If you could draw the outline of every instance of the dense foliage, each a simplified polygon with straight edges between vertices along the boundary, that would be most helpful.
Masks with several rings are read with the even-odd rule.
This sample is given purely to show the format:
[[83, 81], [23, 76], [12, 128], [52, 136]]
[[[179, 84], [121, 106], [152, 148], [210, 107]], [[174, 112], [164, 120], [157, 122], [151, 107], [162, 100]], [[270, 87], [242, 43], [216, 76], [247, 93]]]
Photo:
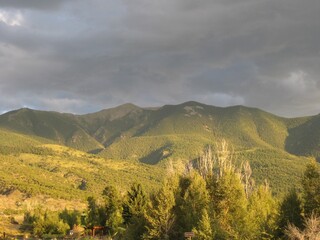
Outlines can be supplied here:
[[[124, 195], [113, 185], [108, 184], [102, 192], [99, 198], [89, 197], [87, 201], [87, 209], [85, 213], [65, 210], [59, 214], [46, 212], [40, 209], [33, 212], [26, 212], [24, 219], [24, 228], [37, 236], [66, 234], [67, 230], [81, 225], [88, 229], [99, 227], [103, 229], [102, 233], [114, 239], [185, 239], [184, 233], [192, 231], [195, 235], [194, 239], [205, 240], [216, 239], [317, 239], [320, 233], [318, 226], [320, 206], [320, 178], [319, 169], [316, 162], [311, 162], [306, 168], [302, 182], [303, 190], [301, 195], [294, 188], [281, 200], [275, 199], [272, 195], [267, 181], [262, 185], [256, 187], [251, 176], [252, 172], [250, 165], [246, 162], [238, 167], [232, 159], [233, 153], [223, 141], [217, 151], [212, 152], [210, 147], [196, 162], [190, 162], [182, 174], [178, 174], [172, 169], [168, 169], [168, 174], [161, 188], [147, 195], [141, 184], [133, 183]], [[301, 235], [305, 238], [296, 238]]]

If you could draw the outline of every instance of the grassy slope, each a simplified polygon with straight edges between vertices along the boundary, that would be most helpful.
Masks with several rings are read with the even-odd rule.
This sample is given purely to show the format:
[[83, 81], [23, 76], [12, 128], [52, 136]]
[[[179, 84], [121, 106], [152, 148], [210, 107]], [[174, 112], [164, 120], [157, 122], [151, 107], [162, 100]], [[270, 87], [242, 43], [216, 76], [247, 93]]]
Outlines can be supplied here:
[[[180, 160], [187, 162], [199, 156], [206, 145], [213, 144], [223, 138], [231, 144], [240, 155], [252, 162], [258, 181], [262, 181], [265, 176], [276, 182], [276, 168], [289, 170], [284, 173], [279, 173], [279, 178], [284, 179], [281, 188], [287, 183], [296, 182], [296, 174], [301, 175], [307, 160], [302, 157], [297, 157], [290, 154], [303, 155], [318, 154], [320, 141], [319, 136], [320, 122], [318, 117], [287, 119], [276, 116], [258, 109], [239, 106], [224, 108], [215, 107], [194, 102], [189, 102], [179, 105], [168, 105], [158, 109], [143, 109], [131, 104], [126, 104], [119, 107], [81, 116], [48, 112], [34, 111], [25, 109], [0, 116], [0, 125], [30, 134], [41, 136], [59, 143], [86, 151], [100, 149], [99, 156], [109, 159], [118, 160], [134, 160], [130, 163], [140, 164], [138, 162], [147, 163], [162, 169], [168, 159], [175, 161]], [[262, 168], [264, 164], [273, 161], [274, 165], [266, 165]], [[291, 161], [283, 161], [287, 158]], [[80, 134], [78, 139], [76, 133]]]
[[[156, 180], [157, 174], [151, 168], [151, 166], [139, 163], [110, 160], [70, 148], [54, 144], [46, 139], [38, 137], [32, 137], [8, 131], [4, 129], [0, 129], [0, 156], [1, 166], [0, 179], [3, 187], [8, 187], [12, 186], [20, 190], [31, 194], [36, 193], [48, 194], [54, 196], [60, 196], [64, 198], [78, 198], [85, 199], [88, 194], [98, 194], [108, 181], [113, 182], [121, 188], [125, 189], [132, 180], [140, 180], [149, 179], [149, 172]], [[77, 188], [82, 179], [88, 181], [88, 191], [82, 191]], [[157, 184], [154, 182], [150, 181], [150, 186]]]
[[[55, 199], [60, 198], [60, 202], [67, 201], [69, 205], [78, 205], [80, 201], [84, 202], [88, 195], [98, 195], [108, 182], [114, 184], [123, 191], [134, 181], [142, 182], [148, 190], [157, 187], [164, 175], [167, 160], [171, 160], [175, 163], [187, 162], [198, 157], [205, 146], [224, 138], [234, 146], [238, 163], [249, 159], [253, 169], [253, 176], [259, 184], [268, 179], [273, 191], [280, 195], [292, 187], [298, 185], [308, 159], [298, 155], [310, 155], [319, 156], [320, 116], [291, 119], [281, 118], [257, 109], [238, 106], [226, 108], [219, 108], [191, 102], [175, 106], [167, 106], [157, 109], [142, 109], [130, 104], [92, 114], [80, 116], [24, 109], [5, 114], [0, 116], [0, 191], [7, 194], [16, 189], [23, 194], [23, 201], [33, 198]], [[87, 190], [83, 191], [78, 188], [82, 180], [87, 181]], [[88, 154], [81, 151], [93, 151], [97, 149], [103, 150], [97, 155]], [[4, 211], [10, 211], [10, 209], [0, 209], [0, 213]], [[69, 148], [60, 145], [66, 145], [76, 149]]]
[[290, 125], [289, 132], [289, 136], [286, 140], [286, 150], [291, 153], [296, 155], [313, 156], [317, 158], [320, 162], [320, 115], [316, 115], [318, 116], [293, 119], [289, 121]]
[[[14, 216], [22, 221], [21, 214], [27, 209], [35, 207], [40, 204], [53, 210], [62, 209], [65, 207], [83, 209], [88, 196], [94, 196], [99, 197], [102, 191], [107, 184], [114, 184], [121, 192], [125, 192], [130, 186], [132, 182], [143, 182], [144, 186], [147, 191], [158, 187], [164, 175], [164, 169], [156, 169], [149, 165], [138, 163], [105, 159], [100, 157], [60, 145], [52, 144], [49, 140], [36, 137], [32, 137], [0, 129], [0, 230], [4, 229], [16, 234], [17, 230], [8, 220], [10, 216]], [[87, 184], [87, 190], [82, 190], [78, 189], [83, 179]], [[19, 201], [22, 205], [15, 205]]]
[[[190, 139], [194, 138], [193, 145], [198, 140], [203, 145], [218, 139], [224, 138], [238, 149], [244, 149], [260, 147], [265, 148], [274, 148], [298, 155], [309, 155], [320, 156], [320, 116], [291, 119], [285, 119], [257, 109], [239, 106], [220, 108], [193, 102], [188, 102], [180, 105], [168, 105], [155, 110], [149, 110], [140, 108], [131, 104], [127, 104], [111, 109], [103, 110], [99, 112], [80, 116], [53, 112], [36, 111], [28, 109], [17, 110], [0, 116], [0, 126], [21, 133], [48, 139], [57, 143], [88, 152], [97, 152], [102, 151], [102, 156], [113, 156], [117, 158], [124, 156], [137, 156], [135, 152], [118, 154], [111, 149], [116, 149], [121, 145], [130, 145], [132, 141], [136, 148], [143, 148], [135, 144], [137, 138], [141, 138], [142, 145], [145, 145], [145, 137], [152, 137], [156, 139], [149, 138], [150, 143], [148, 147], [150, 151], [140, 151], [139, 157], [143, 158], [160, 149], [170, 146], [175, 146], [172, 151], [180, 155], [180, 150], [176, 151], [179, 145], [185, 146]], [[189, 157], [195, 155], [194, 148], [190, 148], [190, 156], [180, 156]], [[163, 146], [156, 144], [159, 139]]]
[[[128, 129], [117, 129], [119, 137], [107, 148], [101, 152], [102, 156], [145, 159], [161, 149], [171, 152], [167, 156], [172, 156], [189, 159], [199, 155], [204, 146], [223, 138], [229, 142], [237, 149], [246, 150], [252, 148], [261, 148], [285, 150], [285, 143], [289, 133], [284, 119], [278, 117], [260, 110], [239, 106], [227, 108], [219, 108], [191, 102], [176, 106], [166, 106], [156, 111], [150, 111], [144, 114], [144, 121], [140, 121], [138, 126], [135, 125]], [[150, 159], [154, 163], [157, 159]]]
[[55, 112], [38, 111], [27, 109], [22, 109], [4, 114], [0, 116], [0, 126], [9, 130], [28, 135], [41, 137], [55, 142], [61, 144], [85, 151], [88, 151], [102, 147], [100, 143], [93, 138], [78, 125], [74, 115], [68, 114], [63, 114]]
[[129, 129], [135, 132], [134, 137], [130, 137], [131, 133], [126, 138], [126, 132], [122, 133], [123, 137], [118, 139], [106, 149], [100, 153], [103, 157], [139, 160], [151, 164], [162, 163], [169, 159], [174, 160], [181, 159], [186, 162], [200, 155], [204, 146], [211, 144], [224, 138], [233, 145], [237, 153], [239, 161], [249, 160], [252, 164], [254, 177], [258, 183], [262, 183], [266, 179], [270, 182], [274, 192], [279, 193], [284, 192], [290, 188], [297, 185], [309, 159], [302, 157], [294, 156], [286, 152], [287, 146], [287, 140], [291, 134], [290, 129], [304, 123], [306, 119], [296, 119], [290, 120], [282, 118], [276, 116], [257, 109], [238, 106], [227, 108], [219, 108], [191, 102], [176, 106], [165, 106], [157, 111], [150, 111], [147, 121], [141, 123], [140, 129]]

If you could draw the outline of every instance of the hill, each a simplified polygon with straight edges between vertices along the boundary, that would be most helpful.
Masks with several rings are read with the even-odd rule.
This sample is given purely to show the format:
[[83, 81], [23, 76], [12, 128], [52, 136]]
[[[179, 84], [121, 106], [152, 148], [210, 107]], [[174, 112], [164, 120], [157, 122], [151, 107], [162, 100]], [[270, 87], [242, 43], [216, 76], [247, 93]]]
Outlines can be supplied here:
[[141, 108], [132, 104], [125, 104], [115, 108], [103, 110], [99, 112], [83, 115], [76, 115], [53, 112], [39, 111], [28, 109], [22, 109], [6, 113], [0, 116], [0, 127], [15, 132], [44, 138], [59, 144], [87, 152], [95, 152], [103, 151], [109, 153], [109, 147], [120, 142], [133, 141], [134, 138], [147, 137], [148, 141], [153, 137], [159, 139], [164, 138], [166, 143], [162, 147], [174, 145], [166, 137], [183, 139], [191, 136], [202, 142], [211, 142], [215, 139], [226, 138], [236, 149], [246, 149], [254, 147], [275, 148], [283, 150], [296, 155], [311, 155], [318, 156], [320, 142], [319, 138], [320, 115], [311, 117], [289, 119], [276, 116], [258, 109], [241, 106], [236, 106], [224, 108], [207, 105], [195, 102], [187, 102], [179, 105], [168, 105], [155, 109], [149, 109]]
[[[187, 102], [179, 105], [168, 105], [158, 108], [141, 108], [132, 104], [127, 104], [89, 114], [79, 115], [24, 109], [9, 112], [0, 116], [0, 128], [7, 132], [18, 135], [22, 138], [27, 138], [44, 143], [58, 144], [85, 152], [96, 154], [91, 156], [116, 161], [123, 160], [127, 163], [137, 164], [144, 163], [163, 170], [168, 160], [186, 162], [196, 159], [207, 145], [213, 145], [223, 138], [233, 147], [239, 161], [248, 160], [252, 163], [255, 177], [261, 182], [265, 178], [269, 178], [276, 191], [292, 186], [300, 176], [309, 157], [319, 157], [320, 147], [320, 115], [300, 118], [283, 118], [258, 109], [241, 106], [236, 106], [224, 108], [207, 105], [195, 102]], [[283, 184], [276, 184], [278, 178], [283, 179]], [[289, 183], [288, 187], [284, 182]]]
[[74, 115], [68, 114], [63, 114], [55, 112], [37, 111], [25, 108], [4, 114], [0, 118], [0, 127], [19, 133], [25, 134], [31, 136], [36, 136], [48, 139], [59, 144], [86, 151], [102, 147], [100, 143], [96, 141], [89, 135], [78, 125]]
[[280, 196], [293, 187], [299, 187], [302, 174], [311, 158], [320, 158], [320, 115], [297, 118], [283, 118], [258, 109], [241, 106], [222, 108], [194, 102], [188, 102], [178, 105], [168, 105], [158, 108], [141, 108], [132, 104], [127, 104], [93, 113], [80, 115], [34, 110], [25, 108], [6, 113], [0, 116], [0, 221], [9, 226], [8, 217], [13, 215], [18, 220], [23, 211], [40, 203], [45, 204], [54, 210], [66, 207], [82, 209], [88, 196], [98, 196], [107, 184], [113, 184], [124, 193], [132, 182], [141, 182], [149, 192], [158, 187], [166, 173], [167, 164], [171, 162], [177, 171], [183, 171], [184, 164], [195, 160], [200, 156], [207, 145], [215, 146], [224, 138], [232, 147], [236, 164], [240, 165], [244, 161], [249, 160], [253, 170], [253, 177], [258, 184], [268, 180], [274, 194]]
[[10, 132], [0, 129], [0, 230], [14, 234], [18, 234], [19, 232], [15, 224], [10, 224], [10, 219], [13, 218], [20, 223], [23, 221], [22, 215], [27, 210], [33, 209], [42, 206], [52, 211], [63, 210], [64, 208], [82, 210], [86, 207], [86, 199], [90, 196], [100, 197], [102, 191], [106, 185], [111, 184], [117, 187], [121, 192], [125, 192], [133, 182], [143, 182], [145, 190], [150, 191], [158, 187], [164, 173], [161, 169], [155, 169], [148, 165], [137, 163], [104, 159], [100, 157], [60, 145], [44, 143], [48, 140], [38, 139], [34, 139], [28, 136]]

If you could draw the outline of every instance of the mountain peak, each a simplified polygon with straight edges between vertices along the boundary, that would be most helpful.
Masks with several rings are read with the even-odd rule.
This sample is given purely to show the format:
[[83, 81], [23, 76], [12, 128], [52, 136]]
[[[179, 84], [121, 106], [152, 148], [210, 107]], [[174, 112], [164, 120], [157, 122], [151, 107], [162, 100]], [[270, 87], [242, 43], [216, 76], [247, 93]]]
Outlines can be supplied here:
[[140, 107], [132, 103], [127, 103], [120, 105], [114, 108], [115, 110], [115, 108], [119, 108], [120, 110], [120, 108], [123, 109], [142, 109]]
[[98, 112], [89, 114], [83, 115], [84, 117], [95, 118], [105, 118], [111, 121], [117, 119], [121, 118], [132, 112], [142, 111], [143, 109], [131, 103], [126, 103], [116, 107], [107, 109], [104, 109]]

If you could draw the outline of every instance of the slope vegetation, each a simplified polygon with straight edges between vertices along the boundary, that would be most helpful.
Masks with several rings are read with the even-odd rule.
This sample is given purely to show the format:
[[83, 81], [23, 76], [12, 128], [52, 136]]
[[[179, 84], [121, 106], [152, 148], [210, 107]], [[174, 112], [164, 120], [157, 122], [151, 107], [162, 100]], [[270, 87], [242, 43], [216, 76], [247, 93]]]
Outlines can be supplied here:
[[[207, 105], [195, 102], [187, 102], [179, 105], [166, 105], [162, 107], [153, 109], [141, 108], [132, 104], [128, 104], [94, 113], [83, 115], [77, 115], [22, 109], [6, 113], [0, 116], [0, 135], [9, 142], [0, 144], [3, 154], [13, 152], [40, 155], [33, 159], [42, 159], [49, 165], [59, 161], [64, 163], [57, 169], [63, 169], [72, 161], [86, 166], [76, 173], [78, 182], [82, 179], [94, 179], [84, 174], [92, 169], [91, 164], [102, 171], [105, 162], [127, 164], [133, 164], [138, 169], [148, 169], [151, 179], [155, 173], [164, 169], [168, 160], [185, 163], [196, 159], [202, 152], [205, 146], [217, 144], [223, 137], [233, 148], [239, 161], [249, 160], [252, 164], [255, 178], [262, 182], [266, 178], [280, 190], [295, 185], [299, 178], [309, 157], [320, 157], [320, 115], [309, 117], [288, 119], [273, 115], [258, 109], [241, 106], [236, 106], [224, 108]], [[79, 158], [75, 158], [66, 154], [66, 159], [50, 148], [44, 147], [47, 143], [69, 147], [67, 152], [78, 150], [89, 153], [96, 155], [87, 154]], [[42, 147], [32, 147], [27, 151], [15, 150], [21, 147], [34, 146], [38, 145]], [[102, 176], [117, 175], [114, 171]], [[92, 187], [100, 182], [92, 180]], [[61, 192], [73, 192], [64, 188]], [[137, 176], [143, 175], [137, 170]], [[78, 169], [75, 164], [72, 169]], [[59, 175], [65, 176], [65, 171]], [[36, 165], [36, 172], [40, 166]], [[51, 175], [57, 173], [49, 171]], [[10, 133], [11, 137], [4, 136]], [[131, 177], [130, 173], [125, 178]]]

